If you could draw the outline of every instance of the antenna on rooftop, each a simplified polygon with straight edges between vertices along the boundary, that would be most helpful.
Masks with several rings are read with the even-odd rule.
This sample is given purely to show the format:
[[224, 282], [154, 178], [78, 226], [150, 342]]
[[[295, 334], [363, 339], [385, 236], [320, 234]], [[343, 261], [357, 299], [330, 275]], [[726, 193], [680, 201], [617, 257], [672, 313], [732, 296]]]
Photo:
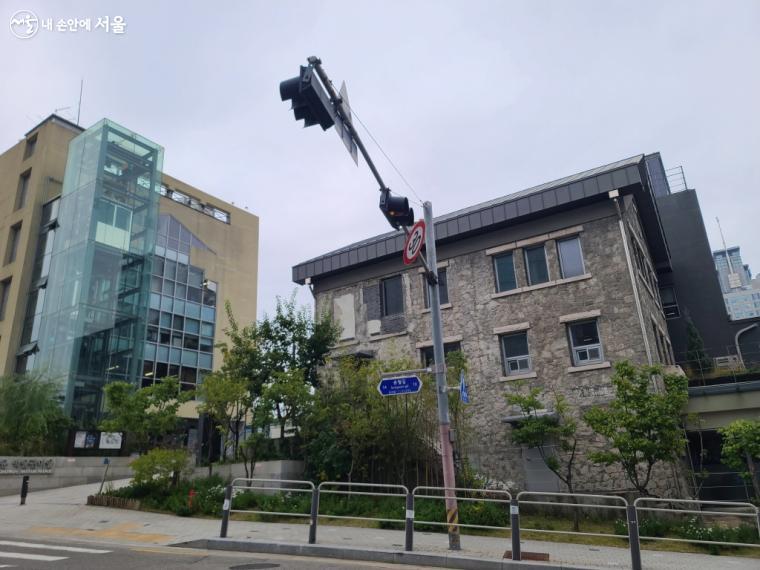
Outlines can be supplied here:
[[77, 118], [76, 123], [78, 127], [80, 123], [81, 105], [82, 101], [83, 83], [83, 77], [80, 81], [80, 91], [78, 105]]

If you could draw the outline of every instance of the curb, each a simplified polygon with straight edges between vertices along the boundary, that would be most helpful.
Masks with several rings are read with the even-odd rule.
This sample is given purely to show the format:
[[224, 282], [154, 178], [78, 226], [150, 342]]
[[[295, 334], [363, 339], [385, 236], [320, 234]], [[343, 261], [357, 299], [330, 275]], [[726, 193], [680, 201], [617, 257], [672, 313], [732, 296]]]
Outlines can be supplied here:
[[559, 569], [570, 570], [594, 570], [587, 567], [529, 562], [520, 562], [508, 560], [492, 560], [473, 558], [457, 555], [410, 552], [380, 549], [363, 549], [339, 546], [302, 544], [214, 538], [181, 543], [170, 545], [176, 547], [285, 555], [330, 558], [371, 562], [379, 562], [403, 565], [417, 565], [467, 570], [555, 570]]

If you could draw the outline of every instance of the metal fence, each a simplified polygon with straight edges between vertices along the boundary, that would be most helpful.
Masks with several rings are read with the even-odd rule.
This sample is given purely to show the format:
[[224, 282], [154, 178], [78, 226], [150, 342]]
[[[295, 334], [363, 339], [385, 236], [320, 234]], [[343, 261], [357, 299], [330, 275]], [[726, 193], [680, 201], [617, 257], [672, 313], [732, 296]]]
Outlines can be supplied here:
[[[232, 509], [235, 495], [244, 492], [248, 492], [256, 490], [271, 492], [284, 492], [309, 493], [312, 497], [312, 506], [316, 487], [312, 482], [300, 480], [266, 479], [258, 478], [235, 478], [226, 488], [222, 511], [222, 525], [220, 534], [221, 538], [226, 538], [231, 513], [237, 513], [297, 517], [311, 517], [311, 513], [301, 513], [255, 510], [256, 509]], [[242, 482], [246, 485], [238, 484]]]
[[[470, 488], [416, 487], [410, 492], [406, 486], [363, 483], [323, 482], [318, 487], [309, 481], [266, 479], [247, 479], [239, 478], [226, 488], [220, 536], [226, 538], [231, 513], [251, 513], [265, 515], [310, 518], [308, 543], [316, 543], [319, 518], [358, 520], [404, 524], [405, 551], [413, 551], [414, 524], [455, 527], [457, 532], [459, 527], [488, 530], [510, 530], [512, 549], [512, 560], [521, 561], [520, 532], [527, 532], [585, 536], [598, 536], [628, 540], [633, 570], [642, 570], [640, 540], [668, 541], [732, 547], [760, 547], [760, 544], [686, 538], [659, 537], [639, 534], [639, 514], [652, 512], [665, 513], [673, 516], [691, 514], [707, 517], [727, 516], [753, 519], [760, 538], [760, 509], [750, 503], [657, 498], [649, 497], [637, 498], [632, 505], [624, 497], [597, 494], [523, 491], [513, 497], [508, 491]], [[555, 508], [625, 512], [627, 534], [540, 529], [520, 526], [520, 504]], [[472, 523], [424, 520], [415, 518], [415, 499], [444, 500], [453, 492], [459, 502], [487, 502], [509, 505], [510, 526], [481, 525]], [[392, 497], [405, 500], [398, 510], [406, 512], [404, 518], [388, 518], [320, 513], [320, 496], [326, 494], [346, 496]], [[257, 490], [311, 493], [310, 514], [232, 508], [235, 493], [241, 491]], [[682, 505], [697, 505], [697, 508], [681, 508]], [[714, 506], [725, 510], [712, 510]]]
[[[754, 505], [750, 503], [695, 500], [689, 499], [667, 499], [648, 497], [644, 497], [634, 500], [634, 507], [637, 517], [639, 512], [661, 512], [673, 515], [689, 514], [698, 515], [702, 517], [740, 517], [752, 518], [755, 524], [760, 538], [760, 510]], [[731, 542], [712, 540], [705, 540], [689, 538], [679, 538], [648, 536], [640, 536], [641, 539], [657, 541], [667, 541], [706, 544], [707, 545], [760, 548], [760, 544]], [[731, 511], [708, 510], [689, 508], [673, 508], [640, 506], [648, 503], [680, 505], [708, 505], [723, 508], [744, 509], [744, 511], [735, 510]]]

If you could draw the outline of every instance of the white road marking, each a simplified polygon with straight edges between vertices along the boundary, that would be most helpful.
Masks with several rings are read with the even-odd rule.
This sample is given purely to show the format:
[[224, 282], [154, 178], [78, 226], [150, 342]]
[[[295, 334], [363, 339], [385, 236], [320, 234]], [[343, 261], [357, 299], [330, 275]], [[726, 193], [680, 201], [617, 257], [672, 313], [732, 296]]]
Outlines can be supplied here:
[[0, 568], [10, 568], [15, 567], [15, 565], [1, 564], [0, 563]]
[[112, 551], [75, 547], [71, 547], [45, 544], [24, 542], [6, 541], [0, 539], [0, 546], [7, 546], [25, 548], [56, 550], [78, 553], [101, 554], [109, 553]]
[[13, 552], [6, 552], [0, 551], [0, 559], [5, 558], [10, 558], [32, 560], [51, 562], [55, 561], [64, 560], [69, 557], [62, 557], [50, 556], [34, 554]]

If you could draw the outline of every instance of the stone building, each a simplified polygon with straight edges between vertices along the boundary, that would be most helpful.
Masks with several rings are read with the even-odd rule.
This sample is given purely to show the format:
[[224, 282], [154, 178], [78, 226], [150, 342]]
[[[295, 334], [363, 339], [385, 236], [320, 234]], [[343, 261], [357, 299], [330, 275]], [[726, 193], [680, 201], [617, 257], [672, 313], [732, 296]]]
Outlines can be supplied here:
[[[516, 415], [503, 398], [519, 381], [561, 394], [568, 400], [575, 415], [610, 400], [612, 364], [625, 358], [637, 363], [673, 364], [673, 352], [658, 291], [658, 275], [670, 271], [670, 256], [660, 223], [646, 156], [640, 155], [438, 217], [435, 221], [442, 286], [442, 318], [446, 350], [461, 350], [468, 360], [471, 428], [465, 452], [470, 463], [491, 478], [509, 482], [519, 489], [559, 489], [558, 482], [532, 451], [511, 443], [509, 417]], [[432, 347], [427, 291], [420, 266], [402, 265], [403, 233], [393, 232], [364, 240], [294, 266], [293, 281], [313, 286], [317, 312], [328, 310], [342, 327], [341, 337], [332, 354], [376, 358], [413, 357], [425, 364], [431, 359]], [[591, 465], [584, 459], [588, 451], [601, 444], [584, 425], [579, 487], [588, 490], [620, 490], [628, 487], [620, 471]], [[657, 492], [680, 493], [674, 470], [664, 467], [656, 476]]]

